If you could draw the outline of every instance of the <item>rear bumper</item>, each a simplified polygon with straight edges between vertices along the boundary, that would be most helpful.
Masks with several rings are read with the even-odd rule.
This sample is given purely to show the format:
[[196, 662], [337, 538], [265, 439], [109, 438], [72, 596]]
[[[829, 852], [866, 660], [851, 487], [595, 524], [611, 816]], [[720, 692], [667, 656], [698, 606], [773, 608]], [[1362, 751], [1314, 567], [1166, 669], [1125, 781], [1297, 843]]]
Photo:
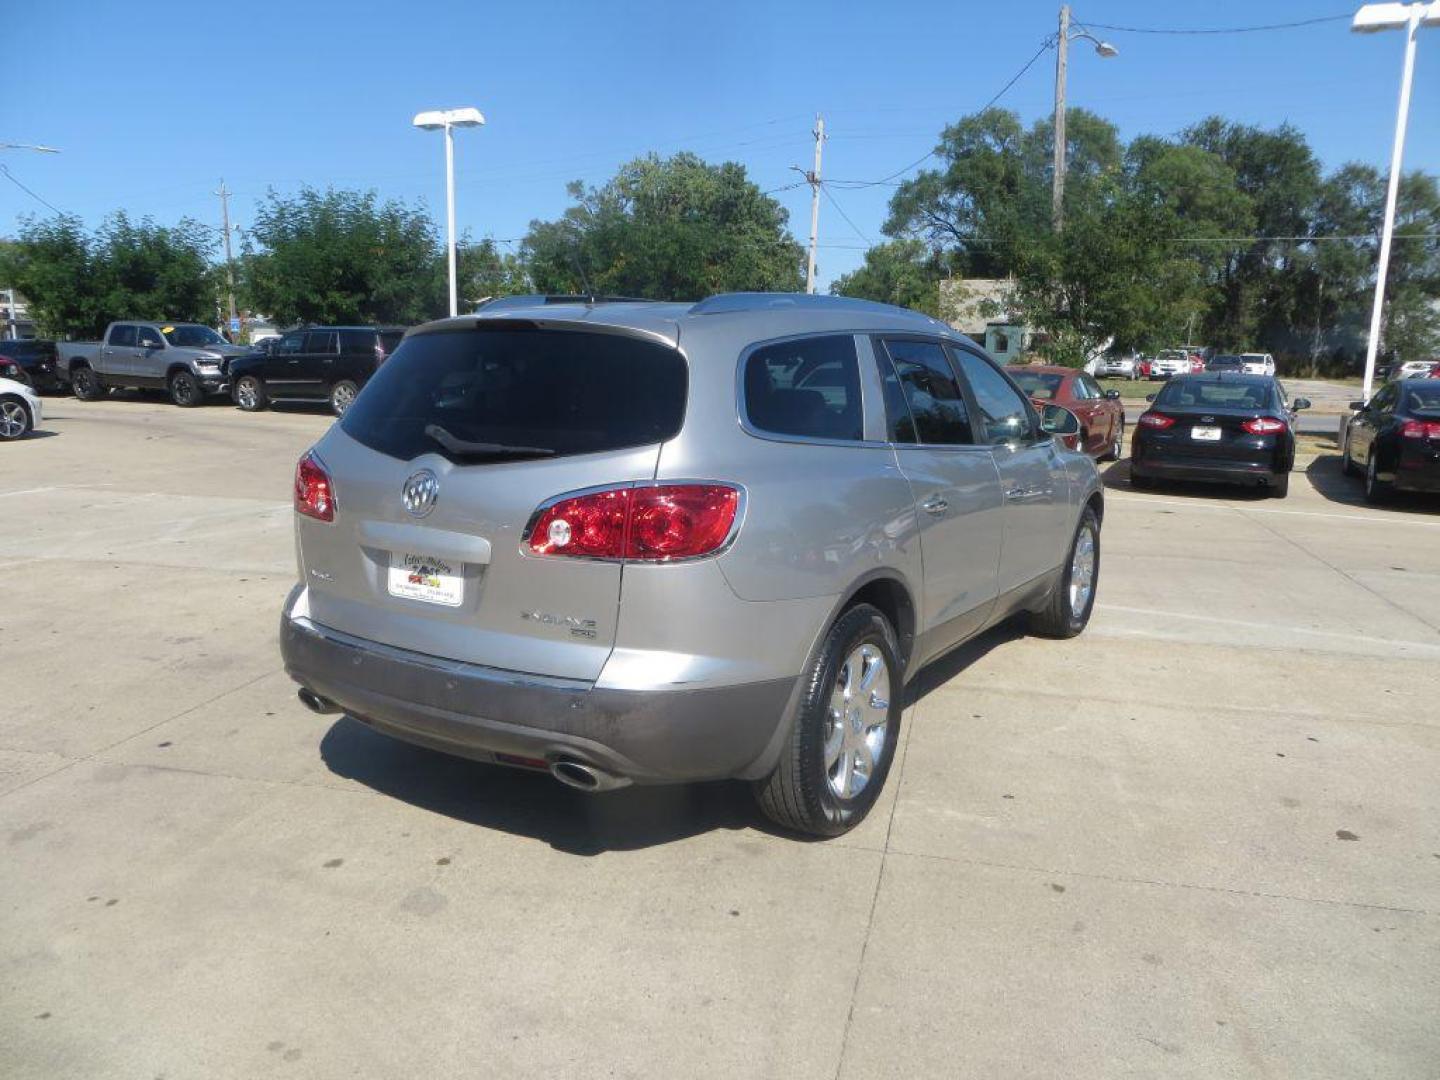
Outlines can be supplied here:
[[1167, 480], [1180, 480], [1252, 485], [1272, 484], [1289, 470], [1278, 470], [1270, 463], [1198, 459], [1190, 460], [1168, 458], [1161, 460], [1132, 461], [1131, 472], [1133, 476]]
[[295, 681], [365, 724], [403, 740], [461, 756], [494, 762], [498, 753], [547, 760], [573, 758], [632, 781], [652, 783], [716, 779], [753, 775], [753, 765], [767, 753], [796, 683], [795, 677], [721, 687], [653, 690], [597, 689], [591, 682], [547, 677], [446, 660], [359, 639], [290, 614], [289, 605], [281, 620], [280, 642], [286, 670]]

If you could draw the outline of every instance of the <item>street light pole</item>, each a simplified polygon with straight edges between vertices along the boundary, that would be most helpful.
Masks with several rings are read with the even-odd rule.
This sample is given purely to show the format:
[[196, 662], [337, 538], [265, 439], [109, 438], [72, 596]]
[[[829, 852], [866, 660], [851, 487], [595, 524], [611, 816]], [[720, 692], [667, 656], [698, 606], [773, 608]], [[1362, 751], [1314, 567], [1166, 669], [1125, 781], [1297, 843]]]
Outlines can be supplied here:
[[1376, 283], [1367, 347], [1363, 394], [1365, 401], [1371, 397], [1376, 366], [1389, 264], [1408, 119], [1418, 32], [1422, 25], [1440, 25], [1440, 0], [1428, 3], [1386, 3], [1366, 5], [1356, 12], [1351, 29], [1356, 32], [1373, 32], [1386, 29], [1404, 29], [1407, 36], [1377, 268]]
[[483, 115], [472, 107], [444, 110], [433, 110], [417, 114], [412, 122], [414, 126], [427, 130], [443, 130], [445, 143], [447, 224], [447, 258], [449, 293], [449, 314], [453, 317], [458, 314], [458, 298], [454, 179], [454, 154], [453, 129], [457, 127], [478, 127], [485, 123]]
[[231, 228], [228, 213], [228, 199], [232, 193], [226, 187], [222, 177], [219, 188], [215, 193], [222, 201], [222, 220], [226, 266], [229, 324], [232, 333], [236, 333], [238, 315], [235, 297], [235, 287], [231, 241]]
[[1054, 231], [1058, 233], [1061, 229], [1063, 221], [1063, 200], [1066, 166], [1066, 92], [1070, 15], [1069, 4], [1060, 7], [1055, 85], [1053, 169], [1052, 190], [1052, 221]]

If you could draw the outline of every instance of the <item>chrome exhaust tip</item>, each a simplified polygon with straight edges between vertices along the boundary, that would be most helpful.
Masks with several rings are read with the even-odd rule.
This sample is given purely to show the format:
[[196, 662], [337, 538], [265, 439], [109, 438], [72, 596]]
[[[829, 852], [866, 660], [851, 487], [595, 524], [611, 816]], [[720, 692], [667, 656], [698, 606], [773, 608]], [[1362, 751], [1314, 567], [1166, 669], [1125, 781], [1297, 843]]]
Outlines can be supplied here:
[[589, 792], [606, 791], [628, 786], [631, 782], [628, 778], [617, 776], [575, 759], [561, 758], [550, 763], [549, 772], [556, 779], [567, 786]]
[[298, 700], [311, 711], [319, 715], [332, 715], [342, 712], [341, 708], [334, 703], [316, 694], [307, 688], [302, 687], [297, 692]]

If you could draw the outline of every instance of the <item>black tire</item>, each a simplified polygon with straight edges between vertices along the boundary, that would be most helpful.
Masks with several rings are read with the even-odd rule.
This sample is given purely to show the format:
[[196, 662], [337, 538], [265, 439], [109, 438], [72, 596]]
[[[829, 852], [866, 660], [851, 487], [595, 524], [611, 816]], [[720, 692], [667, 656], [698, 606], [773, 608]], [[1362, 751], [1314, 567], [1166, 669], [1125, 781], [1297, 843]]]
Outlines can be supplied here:
[[1268, 492], [1269, 497], [1280, 499], [1286, 498], [1288, 494], [1290, 475], [1289, 473], [1283, 473], [1274, 477], [1269, 487]]
[[[753, 787], [761, 811], [779, 826], [801, 833], [829, 837], [841, 835], [863, 821], [881, 792], [894, 759], [901, 724], [903, 685], [895, 631], [883, 614], [870, 604], [859, 604], [845, 611], [827, 633], [824, 642], [802, 676], [803, 689], [790, 735], [774, 772]], [[842, 797], [832, 785], [831, 768], [838, 769], [841, 777], [858, 775], [852, 764], [845, 770], [852, 734], [863, 729], [844, 722], [852, 718], [841, 716], [839, 756], [834, 767], [826, 764], [827, 734], [832, 744], [837, 736], [831, 699], [839, 693], [849, 700], [846, 678], [846, 660], [863, 649], [870, 649], [885, 666], [882, 673], [888, 682], [888, 699], [882, 699], [884, 724], [878, 755], [870, 752], [873, 764], [863, 787], [851, 797]], [[857, 703], [854, 724], [865, 723]], [[862, 672], [871, 672], [868, 659], [861, 659]], [[871, 717], [882, 712], [878, 704], [872, 704]]]
[[253, 375], [244, 375], [237, 380], [232, 391], [232, 398], [239, 409], [249, 412], [257, 412], [266, 409], [269, 402], [267, 389], [263, 379]]
[[1123, 417], [1118, 427], [1112, 444], [1105, 454], [1101, 457], [1100, 461], [1120, 461], [1123, 452], [1124, 422]]
[[71, 373], [71, 382], [74, 395], [78, 401], [91, 402], [100, 400], [107, 396], [109, 392], [95, 372], [86, 364], [73, 369]]
[[33, 429], [33, 417], [26, 402], [18, 396], [12, 395], [0, 396], [0, 441], [15, 441], [21, 439]]
[[1353, 460], [1350, 453], [1350, 440], [1347, 433], [1342, 450], [1342, 458], [1341, 467], [1344, 475], [1354, 477], [1362, 475], [1360, 470]]
[[329, 395], [330, 408], [335, 416], [342, 417], [360, 390], [356, 383], [350, 380], [340, 380], [331, 387]]
[[1372, 445], [1371, 450], [1364, 477], [1364, 496], [1366, 501], [1373, 505], [1383, 504], [1389, 500], [1393, 493], [1393, 487], [1391, 483], [1379, 479], [1378, 474], [1379, 447]]
[[[1092, 614], [1097, 591], [1101, 560], [1100, 529], [1099, 520], [1093, 509], [1087, 506], [1082, 513], [1058, 583], [1045, 607], [1030, 615], [1030, 630], [1040, 636], [1063, 639], [1075, 637], [1084, 630]], [[1084, 598], [1077, 611], [1072, 600], [1071, 580], [1082, 562], [1076, 557], [1088, 532], [1093, 556], [1088, 594]]]
[[171, 402], [180, 408], [194, 408], [204, 404], [204, 392], [195, 376], [185, 369], [173, 373], [169, 380], [169, 394]]

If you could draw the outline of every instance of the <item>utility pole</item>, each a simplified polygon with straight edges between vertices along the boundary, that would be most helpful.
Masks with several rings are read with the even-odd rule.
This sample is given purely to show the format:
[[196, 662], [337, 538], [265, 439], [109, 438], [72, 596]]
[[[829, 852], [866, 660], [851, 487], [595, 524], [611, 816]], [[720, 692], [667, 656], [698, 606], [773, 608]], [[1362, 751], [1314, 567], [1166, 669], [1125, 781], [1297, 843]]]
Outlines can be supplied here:
[[1066, 166], [1066, 85], [1071, 8], [1066, 4], [1060, 7], [1057, 43], [1057, 57], [1055, 87], [1054, 125], [1054, 148], [1052, 194], [1052, 221], [1054, 231], [1058, 233], [1063, 225], [1063, 200]]
[[816, 249], [817, 251], [819, 205], [821, 190], [821, 182], [822, 150], [825, 139], [823, 117], [817, 114], [816, 127], [813, 132], [815, 139], [814, 167], [812, 171], [802, 173], [812, 189], [812, 204], [806, 288], [807, 294], [815, 294]]
[[238, 316], [235, 298], [234, 279], [231, 243], [231, 230], [228, 212], [228, 199], [232, 193], [226, 187], [222, 177], [219, 188], [215, 193], [222, 201], [222, 218], [226, 265], [228, 297], [228, 312], [232, 327]]

